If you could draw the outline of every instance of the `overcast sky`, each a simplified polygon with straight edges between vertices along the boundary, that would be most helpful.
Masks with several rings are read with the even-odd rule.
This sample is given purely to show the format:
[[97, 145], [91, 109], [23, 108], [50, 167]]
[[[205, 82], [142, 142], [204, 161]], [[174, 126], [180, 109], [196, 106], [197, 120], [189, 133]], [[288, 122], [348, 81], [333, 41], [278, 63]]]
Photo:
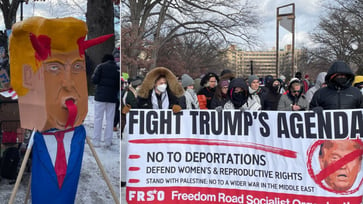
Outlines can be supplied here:
[[[308, 34], [317, 26], [320, 16], [325, 13], [322, 4], [330, 0], [295, 0], [291, 1], [281, 0], [259, 0], [249, 2], [256, 4], [258, 8], [258, 12], [261, 18], [260, 30], [258, 34], [260, 41], [261, 39], [262, 44], [260, 49], [268, 50], [275, 46], [276, 46], [276, 8], [286, 4], [295, 3], [295, 46], [298, 47], [305, 46], [309, 47], [313, 46]], [[46, 17], [58, 17], [73, 16], [85, 20], [86, 4], [87, 0], [55, 0], [39, 1], [35, 2], [30, 0], [28, 4], [24, 4], [24, 19], [31, 16], [38, 15]], [[281, 27], [280, 28], [280, 48], [287, 44], [291, 44], [291, 34]], [[17, 21], [20, 21], [20, 9], [19, 7]], [[0, 25], [0, 29], [4, 30], [4, 25]], [[2, 20], [2, 15], [0, 15]]]
[[[23, 19], [33, 16], [41, 16], [49, 18], [66, 17], [72, 16], [80, 19], [85, 20], [85, 16], [87, 5], [87, 0], [52, 0], [40, 1], [34, 2], [33, 0], [29, 0], [28, 4], [23, 3]], [[3, 17], [3, 13], [0, 13], [0, 30], [4, 30], [5, 28]], [[17, 17], [16, 22], [20, 21], [21, 12], [20, 5], [17, 12]]]
[[[52, 0], [40, 1], [34, 2], [33, 0], [29, 0], [29, 4], [23, 4], [24, 15], [24, 19], [28, 17], [35, 16], [40, 16], [52, 18], [61, 17], [66, 17], [71, 16], [85, 20], [85, 16], [87, 4], [87, 0]], [[18, 17], [17, 21], [19, 21], [20, 15], [20, 7], [18, 10]]]

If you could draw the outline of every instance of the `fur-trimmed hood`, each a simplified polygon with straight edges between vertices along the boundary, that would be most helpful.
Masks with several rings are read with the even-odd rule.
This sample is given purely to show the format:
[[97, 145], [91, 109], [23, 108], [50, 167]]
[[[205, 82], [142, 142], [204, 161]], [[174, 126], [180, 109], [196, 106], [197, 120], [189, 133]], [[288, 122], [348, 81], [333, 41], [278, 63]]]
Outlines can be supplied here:
[[179, 83], [175, 75], [168, 69], [164, 67], [156, 67], [148, 72], [143, 82], [140, 87], [138, 94], [139, 97], [144, 98], [148, 98], [151, 90], [155, 87], [154, 86], [156, 80], [160, 75], [164, 75], [166, 77], [167, 83], [167, 87], [171, 92], [173, 94], [177, 97], [181, 97], [184, 93], [184, 89], [182, 87]]

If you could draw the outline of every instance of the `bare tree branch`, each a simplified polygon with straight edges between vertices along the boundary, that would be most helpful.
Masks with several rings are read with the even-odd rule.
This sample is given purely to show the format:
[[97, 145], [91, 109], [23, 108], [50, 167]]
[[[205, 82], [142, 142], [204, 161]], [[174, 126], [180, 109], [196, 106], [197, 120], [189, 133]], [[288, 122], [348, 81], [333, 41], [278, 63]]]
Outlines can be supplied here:
[[[258, 19], [254, 8], [247, 3], [241, 4], [241, 0], [201, 0], [197, 1], [187, 0], [158, 0], [154, 1], [148, 0], [123, 0], [123, 9], [125, 14], [130, 14], [122, 17], [124, 24], [130, 23], [129, 27], [138, 28], [134, 31], [134, 35], [138, 37], [140, 41], [143, 39], [153, 40], [153, 55], [151, 60], [157, 61], [159, 49], [168, 42], [183, 35], [199, 34], [208, 39], [222, 39], [221, 44], [227, 44], [233, 41], [239, 41], [250, 46], [255, 43], [256, 36], [253, 34], [257, 27], [258, 23]], [[135, 51], [133, 58], [138, 56], [137, 51]]]
[[315, 55], [327, 60], [332, 61], [338, 59], [343, 60], [358, 67], [358, 72], [363, 73], [363, 48], [362, 44], [363, 34], [363, 0], [337, 0], [338, 5], [327, 6], [329, 12], [326, 17], [322, 17], [318, 26], [318, 28], [312, 35], [314, 41], [320, 44], [325, 51], [323, 53], [320, 48], [315, 50]]

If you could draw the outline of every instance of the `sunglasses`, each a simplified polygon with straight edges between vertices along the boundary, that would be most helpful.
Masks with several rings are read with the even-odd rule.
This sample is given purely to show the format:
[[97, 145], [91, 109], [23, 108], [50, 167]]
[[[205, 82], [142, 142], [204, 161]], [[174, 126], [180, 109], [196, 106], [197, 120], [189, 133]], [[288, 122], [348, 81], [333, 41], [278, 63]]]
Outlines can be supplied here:
[[292, 93], [299, 93], [301, 91], [292, 91]]

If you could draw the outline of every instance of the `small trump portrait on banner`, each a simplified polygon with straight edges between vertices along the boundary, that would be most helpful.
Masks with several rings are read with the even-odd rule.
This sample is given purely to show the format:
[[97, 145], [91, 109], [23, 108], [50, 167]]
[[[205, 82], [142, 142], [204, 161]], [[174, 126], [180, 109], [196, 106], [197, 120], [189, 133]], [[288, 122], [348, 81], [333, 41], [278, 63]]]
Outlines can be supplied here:
[[342, 191], [347, 191], [352, 188], [357, 178], [358, 174], [361, 170], [362, 155], [361, 153], [363, 148], [361, 144], [356, 140], [327, 140], [320, 144], [319, 157], [319, 162], [321, 170], [321, 174], [324, 182], [327, 187], [335, 191], [341, 192]]

